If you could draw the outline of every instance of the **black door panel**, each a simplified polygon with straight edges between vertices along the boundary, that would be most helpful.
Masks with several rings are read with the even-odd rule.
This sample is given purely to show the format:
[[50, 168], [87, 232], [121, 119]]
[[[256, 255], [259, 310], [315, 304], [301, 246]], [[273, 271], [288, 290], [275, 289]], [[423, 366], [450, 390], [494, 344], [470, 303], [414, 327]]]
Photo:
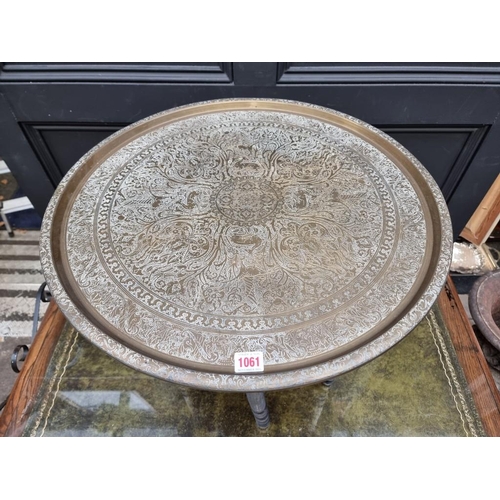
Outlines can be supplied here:
[[435, 64], [395, 63], [346, 64], [332, 63], [138, 63], [118, 64], [90, 63], [4, 63], [0, 68], [0, 157], [4, 158], [35, 207], [42, 214], [57, 184], [72, 165], [93, 146], [121, 127], [157, 112], [179, 105], [210, 99], [240, 97], [283, 98], [315, 103], [355, 116], [380, 128], [400, 142], [422, 162], [438, 182], [447, 200], [457, 236], [500, 171], [500, 128], [497, 118], [500, 114], [500, 66], [494, 63]]

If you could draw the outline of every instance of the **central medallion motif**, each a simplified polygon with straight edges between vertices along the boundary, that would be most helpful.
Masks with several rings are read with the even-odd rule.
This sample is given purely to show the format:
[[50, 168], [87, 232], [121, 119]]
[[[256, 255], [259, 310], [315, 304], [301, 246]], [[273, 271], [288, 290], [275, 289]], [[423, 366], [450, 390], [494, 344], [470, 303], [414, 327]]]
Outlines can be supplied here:
[[170, 318], [181, 324], [218, 331], [270, 331], [326, 317], [374, 284], [391, 255], [396, 221], [394, 206], [382, 176], [360, 155], [336, 140], [333, 131], [314, 130], [310, 121], [291, 126], [281, 122], [284, 117], [249, 113], [198, 118], [182, 127], [170, 126], [152, 144], [133, 156], [110, 181], [100, 202], [96, 227], [100, 259], [113, 278], [131, 298], [162, 317]]
[[280, 203], [279, 195], [269, 182], [251, 178], [245, 178], [227, 182], [223, 184], [221, 188], [214, 197], [214, 203], [219, 212], [226, 218], [233, 222], [245, 225], [252, 225], [262, 223], [275, 213]]

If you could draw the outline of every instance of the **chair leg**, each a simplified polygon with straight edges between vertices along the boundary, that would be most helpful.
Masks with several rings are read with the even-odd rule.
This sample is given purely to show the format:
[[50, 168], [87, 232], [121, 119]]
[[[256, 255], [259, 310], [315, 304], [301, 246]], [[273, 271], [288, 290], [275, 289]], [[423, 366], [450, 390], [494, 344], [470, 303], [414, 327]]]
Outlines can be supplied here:
[[0, 214], [1, 218], [4, 223], [9, 236], [10, 237], [14, 237], [14, 233], [6, 215], [3, 211], [3, 210], [0, 209]]
[[264, 392], [260, 392], [256, 393], [246, 393], [247, 399], [249, 403], [256, 421], [257, 426], [261, 429], [265, 429], [269, 426], [270, 422], [270, 417], [269, 412], [266, 401]]

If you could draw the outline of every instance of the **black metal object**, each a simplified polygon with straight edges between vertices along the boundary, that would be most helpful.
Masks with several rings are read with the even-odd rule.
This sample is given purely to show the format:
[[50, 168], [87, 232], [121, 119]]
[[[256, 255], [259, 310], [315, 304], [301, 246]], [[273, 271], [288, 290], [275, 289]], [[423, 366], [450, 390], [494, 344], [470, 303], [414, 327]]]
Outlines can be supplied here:
[[19, 363], [24, 361], [29, 351], [29, 346], [22, 344], [24, 345], [18, 345], [14, 350], [11, 356], [11, 368], [15, 373], [19, 373], [21, 368], [19, 367]]
[[46, 290], [47, 283], [45, 281], [39, 288], [36, 296], [34, 314], [32, 330], [32, 341], [37, 333], [38, 327], [40, 306], [40, 302], [49, 303], [52, 297], [49, 290]]
[[[36, 335], [38, 328], [40, 308], [40, 303], [42, 302], [46, 303], [50, 301], [52, 297], [49, 290], [46, 287], [46, 281], [39, 288], [36, 296], [32, 330], [32, 342]], [[29, 346], [23, 344], [16, 346], [11, 356], [11, 367], [14, 372], [19, 373], [21, 368], [18, 363], [22, 363], [25, 359], [29, 351]]]

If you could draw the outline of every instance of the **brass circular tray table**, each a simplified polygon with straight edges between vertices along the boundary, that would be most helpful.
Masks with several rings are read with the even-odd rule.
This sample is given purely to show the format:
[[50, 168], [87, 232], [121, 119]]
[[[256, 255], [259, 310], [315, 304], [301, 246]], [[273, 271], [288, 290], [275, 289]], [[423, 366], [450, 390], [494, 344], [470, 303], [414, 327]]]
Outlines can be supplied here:
[[[409, 333], [428, 312], [444, 284], [451, 258], [452, 240], [450, 217], [438, 186], [422, 165], [401, 145], [377, 129], [345, 114], [305, 103], [278, 100], [236, 99], [211, 101], [176, 108], [144, 119], [112, 135], [84, 156], [64, 177], [46, 210], [41, 233], [41, 262], [48, 285], [62, 312], [82, 334], [113, 357], [141, 371], [169, 381], [203, 389], [247, 392], [255, 414], [266, 411], [259, 393], [328, 380], [379, 356]], [[235, 373], [236, 353], [262, 353], [263, 372]]]

